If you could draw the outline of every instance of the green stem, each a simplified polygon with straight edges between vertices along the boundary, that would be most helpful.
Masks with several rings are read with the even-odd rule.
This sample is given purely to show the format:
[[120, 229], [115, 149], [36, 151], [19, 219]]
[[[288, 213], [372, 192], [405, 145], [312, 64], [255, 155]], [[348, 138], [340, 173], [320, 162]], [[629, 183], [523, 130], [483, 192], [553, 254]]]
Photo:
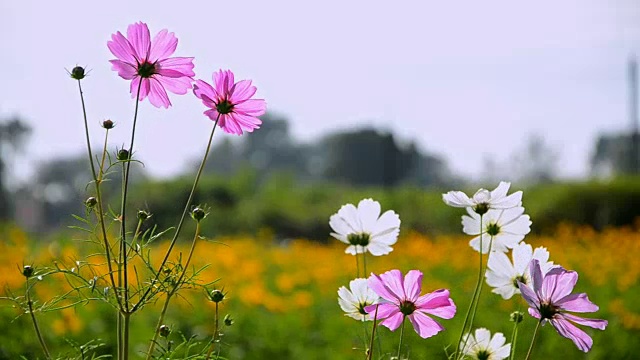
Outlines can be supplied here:
[[371, 360], [373, 355], [373, 345], [375, 337], [376, 323], [378, 312], [378, 305], [377, 304], [376, 309], [374, 314], [373, 323], [370, 344], [368, 349], [367, 360]]
[[[150, 283], [152, 284], [156, 283], [162, 270], [164, 267], [176, 242], [191, 204], [196, 189], [204, 168], [212, 143], [212, 139], [218, 124], [219, 114], [215, 122], [211, 133], [209, 139], [204, 156], [199, 168], [193, 185], [184, 209], [182, 215], [168, 249], [162, 262], [157, 271], [153, 281]], [[131, 312], [135, 311], [142, 305], [153, 288], [153, 286], [149, 286], [138, 302], [132, 307]]]
[[532, 351], [536, 337], [537, 334], [540, 326], [541, 321], [538, 321], [536, 325], [530, 346], [526, 356], [525, 360], [528, 360], [532, 352]]
[[[484, 284], [484, 280], [480, 282], [480, 287], [478, 290], [478, 292], [474, 306], [471, 316], [469, 324], [469, 331], [470, 333], [473, 328], [473, 324], [475, 319], [475, 315], [476, 315], [480, 297], [483, 289]], [[482, 263], [482, 267], [481, 271], [482, 277], [480, 277], [484, 279], [487, 268], [487, 264]], [[487, 259], [488, 259], [491, 253], [492, 244], [493, 240], [493, 236], [491, 236], [490, 241], [489, 251], [488, 254]], [[466, 344], [468, 337], [465, 339], [465, 343], [463, 346], [463, 349]]]
[[360, 278], [360, 267], [359, 262], [358, 249], [358, 245], [356, 245], [356, 255], [355, 253], [356, 267], [357, 271], [356, 278]]
[[[483, 225], [483, 215], [480, 215], [480, 231], [479, 238], [480, 242], [479, 247], [479, 267], [478, 278], [476, 284], [468, 310], [467, 310], [459, 338], [456, 347], [455, 355], [454, 359], [459, 359], [462, 357], [461, 350], [461, 346], [467, 325], [470, 318], [470, 315], [475, 303], [479, 296], [479, 289], [481, 288], [482, 280], [483, 255], [482, 252]], [[471, 329], [471, 323], [469, 326], [469, 332]], [[465, 340], [465, 345], [468, 338], [468, 336]], [[464, 349], [464, 345], [462, 348]]]
[[215, 328], [211, 344], [207, 354], [205, 358], [207, 360], [209, 360], [212, 353], [218, 340], [219, 325], [219, 321], [218, 310], [219, 305], [217, 302], [215, 305]]
[[147, 355], [147, 359], [151, 359], [154, 350], [156, 345], [160, 327], [163, 325], [164, 318], [171, 298], [177, 291], [183, 279], [192, 258], [195, 248], [197, 240], [199, 237], [201, 229], [200, 221], [197, 221], [196, 229], [194, 237], [187, 260], [184, 266], [181, 274], [175, 284], [173, 288], [167, 293], [167, 297], [162, 309], [154, 334]]
[[46, 359], [51, 359], [51, 356], [45, 343], [40, 330], [38, 324], [35, 314], [33, 310], [33, 304], [30, 295], [28, 280], [26, 282], [26, 298], [30, 316], [37, 336], [43, 351], [45, 355]]
[[511, 347], [509, 359], [512, 360], [514, 360], [515, 355], [515, 351], [517, 339], [517, 332], [519, 323], [517, 322], [515, 322], [514, 327], [512, 333]]
[[401, 351], [404, 333], [404, 328], [406, 317], [407, 316], [403, 316], [403, 320], [401, 326], [401, 330], [400, 337], [397, 354], [397, 359], [400, 360]]
[[362, 253], [363, 259], [363, 277], [366, 278], [368, 277], [367, 269], [366, 256], [366, 252], [364, 250], [364, 246], [363, 248], [363, 255]]
[[124, 330], [123, 335], [123, 360], [128, 360], [129, 356], [128, 352], [129, 346], [129, 338], [130, 322], [130, 318], [131, 314], [127, 312], [123, 314], [124, 325], [123, 323]]

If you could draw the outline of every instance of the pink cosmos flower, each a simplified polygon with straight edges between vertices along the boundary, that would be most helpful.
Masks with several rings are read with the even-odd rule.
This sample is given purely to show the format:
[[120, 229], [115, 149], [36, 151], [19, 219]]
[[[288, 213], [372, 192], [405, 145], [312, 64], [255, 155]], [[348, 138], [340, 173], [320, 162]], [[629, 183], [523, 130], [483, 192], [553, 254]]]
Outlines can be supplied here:
[[218, 120], [218, 124], [225, 132], [233, 134], [242, 135], [244, 131], [251, 132], [259, 127], [262, 122], [257, 116], [263, 115], [266, 111], [266, 102], [262, 99], [251, 99], [257, 89], [252, 84], [251, 80], [242, 80], [236, 83], [234, 81], [234, 74], [229, 70], [219, 70], [213, 74], [213, 86], [202, 80], [196, 80], [194, 87], [194, 94], [202, 101], [204, 105], [210, 108], [203, 113], [213, 120]]
[[195, 74], [193, 70], [194, 66], [192, 57], [169, 57], [175, 52], [178, 41], [174, 34], [163, 29], [151, 40], [147, 24], [140, 22], [128, 26], [126, 38], [119, 32], [112, 34], [111, 40], [107, 44], [110, 51], [118, 59], [110, 60], [113, 69], [124, 79], [131, 80], [130, 91], [134, 99], [140, 85], [140, 92], [139, 101], [143, 100], [148, 96], [152, 106], [167, 108], [172, 105], [165, 90], [182, 95], [192, 88], [192, 78]]
[[449, 296], [449, 290], [442, 289], [420, 296], [423, 273], [417, 270], [410, 270], [404, 278], [400, 270], [392, 270], [378, 276], [372, 273], [368, 280], [369, 287], [383, 299], [379, 305], [370, 305], [364, 309], [372, 318], [378, 306], [377, 319], [386, 319], [380, 323], [393, 331], [399, 327], [407, 316], [416, 331], [423, 339], [430, 337], [445, 329], [440, 324], [426, 314], [430, 314], [446, 319], [450, 319], [456, 314], [456, 307], [453, 301]]
[[588, 298], [586, 293], [571, 294], [578, 278], [578, 274], [574, 271], [567, 271], [561, 267], [553, 268], [543, 276], [539, 260], [534, 258], [529, 265], [533, 288], [519, 281], [519, 288], [523, 297], [531, 307], [527, 310], [530, 315], [540, 320], [543, 326], [548, 320], [560, 335], [572, 340], [581, 351], [588, 352], [592, 346], [593, 342], [592, 338], [583, 331], [574, 325], [574, 323], [604, 330], [608, 324], [606, 320], [582, 318], [567, 312], [594, 312], [598, 310], [598, 306], [592, 303]]

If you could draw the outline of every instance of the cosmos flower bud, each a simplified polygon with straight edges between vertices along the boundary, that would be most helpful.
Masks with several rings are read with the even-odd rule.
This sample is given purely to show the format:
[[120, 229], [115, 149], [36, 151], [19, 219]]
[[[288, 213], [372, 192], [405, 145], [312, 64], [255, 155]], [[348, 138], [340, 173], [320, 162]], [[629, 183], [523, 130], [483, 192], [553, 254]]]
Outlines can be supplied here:
[[523, 312], [517, 311], [510, 313], [510, 321], [514, 322], [517, 324], [523, 321], [524, 316]]
[[85, 203], [86, 207], [91, 208], [93, 208], [97, 203], [97, 199], [94, 197], [90, 197], [86, 199]]
[[77, 66], [73, 68], [70, 73], [71, 78], [78, 80], [80, 80], [84, 78], [85, 76], [85, 70], [84, 68], [80, 66]]
[[168, 337], [171, 332], [170, 327], [166, 325], [161, 325], [159, 329], [159, 335], [162, 337]]
[[122, 149], [118, 151], [117, 155], [117, 159], [120, 161], [125, 161], [129, 160], [130, 156], [129, 151], [125, 149]]
[[198, 207], [197, 207], [193, 209], [191, 215], [193, 219], [199, 222], [201, 220], [205, 218], [207, 214], [206, 213], [202, 208]]
[[104, 120], [102, 124], [102, 127], [106, 129], [111, 129], [115, 126], [113, 121], [109, 119], [105, 120]]
[[139, 210], [137, 214], [137, 218], [141, 221], [143, 221], [147, 219], [151, 216], [151, 214], [143, 210]]
[[226, 314], [223, 321], [226, 326], [231, 326], [234, 322], [235, 321], [231, 318], [230, 314]]
[[30, 265], [26, 265], [23, 267], [23, 271], [22, 274], [27, 278], [31, 277], [33, 275], [34, 271], [33, 267], [30, 266]]
[[222, 301], [225, 297], [225, 294], [220, 290], [216, 290], [218, 289], [211, 291], [210, 298], [212, 302], [218, 303]]

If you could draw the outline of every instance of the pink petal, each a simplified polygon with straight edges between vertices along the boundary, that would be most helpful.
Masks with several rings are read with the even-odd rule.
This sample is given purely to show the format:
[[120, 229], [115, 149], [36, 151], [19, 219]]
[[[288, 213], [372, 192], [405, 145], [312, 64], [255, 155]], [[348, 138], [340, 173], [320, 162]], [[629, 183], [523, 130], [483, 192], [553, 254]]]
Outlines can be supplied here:
[[250, 99], [235, 105], [234, 110], [236, 112], [241, 113], [245, 115], [258, 116], [263, 115], [266, 111], [266, 104], [265, 100], [261, 99]]
[[254, 129], [258, 129], [260, 124], [262, 123], [260, 119], [254, 117], [246, 116], [239, 114], [231, 113], [230, 115], [233, 120], [242, 128], [248, 132], [252, 132]]
[[187, 77], [175, 78], [169, 78], [161, 76], [153, 76], [153, 78], [159, 81], [165, 89], [175, 94], [183, 95], [187, 93], [192, 87], [192, 83], [191, 79]]
[[118, 75], [127, 80], [131, 80], [137, 75], [137, 71], [136, 67], [126, 62], [119, 60], [108, 60], [112, 65], [112, 70], [118, 71]]
[[389, 330], [394, 331], [401, 325], [404, 317], [404, 315], [399, 311], [387, 318], [379, 324], [388, 328]]
[[563, 317], [571, 321], [581, 325], [587, 326], [601, 330], [605, 330], [608, 324], [608, 320], [595, 319], [591, 319], [579, 317], [574, 315], [564, 313], [566, 314], [562, 314]]
[[149, 95], [149, 99], [150, 103], [156, 107], [161, 107], [168, 108], [171, 104], [165, 89], [159, 81], [154, 78], [150, 78], [150, 84], [151, 90]]
[[112, 40], [108, 41], [107, 45], [112, 54], [122, 61], [132, 64], [136, 64], [137, 60], [135, 56], [135, 51], [132, 46], [130, 42], [119, 32], [115, 33], [117, 34], [112, 34]]
[[533, 317], [537, 319], [541, 319], [541, 315], [536, 307], [532, 307], [528, 308], [528, 313]]
[[555, 318], [550, 321], [552, 325], [556, 330], [559, 334], [567, 338], [571, 339], [578, 348], [579, 349], [584, 352], [588, 352], [592, 346], [593, 342], [592, 338], [583, 331], [572, 324], [568, 321], [561, 318]]
[[365, 307], [365, 311], [373, 317], [378, 306], [378, 310], [377, 319], [385, 319], [400, 311], [397, 305], [386, 303], [382, 303], [378, 304], [370, 305]]
[[538, 297], [533, 291], [530, 287], [519, 281], [518, 282], [519, 289], [521, 292], [522, 296], [529, 305], [530, 306], [534, 308], [538, 308], [540, 305], [540, 301]]
[[543, 299], [549, 300], [554, 304], [572, 292], [578, 280], [578, 274], [574, 271], [566, 271], [561, 274], [547, 274], [543, 282], [542, 294], [544, 294]]
[[149, 78], [143, 78], [137, 77], [132, 80], [130, 87], [130, 91], [133, 99], [134, 98], [135, 98], [138, 91], [138, 87], [141, 82], [139, 101], [140, 100], [141, 101], [145, 99], [149, 94], [150, 90]]
[[230, 100], [234, 103], [240, 102], [249, 99], [254, 95], [257, 90], [258, 89], [250, 84], [252, 84], [251, 80], [242, 80], [235, 84], [232, 89], [232, 94]]
[[590, 301], [586, 293], [582, 293], [578, 294], [572, 294], [565, 297], [561, 299], [554, 303], [554, 305], [559, 306], [562, 310], [574, 312], [593, 312], [598, 311], [599, 307]]
[[428, 316], [420, 312], [415, 312], [408, 317], [413, 326], [415, 331], [423, 338], [428, 338], [436, 334], [444, 329], [440, 324]]
[[140, 22], [129, 25], [127, 31], [127, 37], [132, 46], [132, 47], [136, 54], [136, 58], [141, 62], [148, 60], [148, 56], [150, 49], [151, 43], [149, 30], [147, 24]]
[[[395, 269], [381, 274], [378, 278], [380, 282], [386, 291], [382, 293], [384, 293], [393, 295], [389, 298], [385, 298], [381, 292], [377, 294], [389, 301], [394, 303], [398, 303], [403, 300], [405, 300], [404, 293], [403, 282], [403, 278], [402, 274], [399, 270]], [[372, 289], [377, 292], [373, 287]]]
[[221, 115], [220, 120], [218, 123], [221, 128], [226, 132], [231, 134], [242, 135], [242, 132], [243, 133], [241, 128], [234, 119], [232, 119], [229, 115], [225, 114], [226, 115]]
[[537, 259], [532, 259], [529, 266], [530, 273], [532, 281], [532, 288], [535, 293], [540, 294], [543, 282], [543, 277], [539, 262]]
[[159, 68], [157, 71], [160, 75], [169, 77], [174, 78], [186, 76], [191, 77], [196, 76], [193, 70], [194, 66], [193, 61], [194, 57], [173, 57], [158, 61]]
[[[196, 80], [193, 87], [194, 93], [195, 96], [200, 99], [205, 100], [204, 97], [206, 97], [208, 102], [213, 103], [213, 99], [217, 99], [218, 95], [215, 89], [209, 84], [202, 80]], [[206, 106], [215, 107], [215, 103], [213, 106], [205, 103]]]
[[420, 295], [421, 291], [421, 284], [423, 276], [423, 273], [417, 270], [411, 270], [405, 275], [403, 287], [405, 292], [405, 299], [415, 302]]
[[173, 32], [169, 33], [167, 29], [163, 29], [156, 35], [151, 43], [151, 48], [149, 54], [149, 61], [153, 63], [158, 60], [165, 59], [170, 56], [175, 52], [177, 45], [178, 41]]
[[443, 318], [448, 319], [452, 318], [455, 315], [457, 308], [450, 296], [449, 290], [445, 289], [440, 289], [419, 297], [415, 303], [417, 310]]

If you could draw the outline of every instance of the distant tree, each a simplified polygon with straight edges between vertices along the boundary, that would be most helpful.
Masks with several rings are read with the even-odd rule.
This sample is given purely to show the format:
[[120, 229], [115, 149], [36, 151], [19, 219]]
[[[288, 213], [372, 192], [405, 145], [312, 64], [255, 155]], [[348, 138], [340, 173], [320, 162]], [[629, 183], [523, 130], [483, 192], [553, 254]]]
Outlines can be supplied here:
[[373, 129], [367, 128], [350, 132], [338, 133], [328, 136], [322, 142], [320, 147], [326, 151], [324, 174], [326, 179], [357, 185], [390, 187], [404, 183], [412, 183], [422, 185], [433, 185], [441, 183], [446, 169], [444, 161], [435, 156], [421, 154], [413, 143], [406, 146], [399, 146], [392, 134], [379, 132]]
[[554, 180], [557, 176], [559, 156], [557, 150], [553, 149], [540, 134], [533, 134], [528, 137], [523, 147], [517, 150], [511, 158], [511, 166], [515, 179], [522, 183], [533, 184], [549, 182]]
[[6, 220], [12, 216], [12, 212], [11, 198], [8, 192], [7, 187], [8, 178], [7, 173], [7, 166], [15, 156], [22, 151], [31, 132], [31, 128], [15, 115], [14, 117], [0, 123], [0, 220]]
[[601, 176], [612, 175], [633, 174], [638, 172], [638, 167], [640, 163], [640, 154], [634, 144], [635, 138], [639, 135], [630, 133], [620, 133], [616, 134], [601, 134], [596, 142], [594, 151], [591, 160], [591, 171], [593, 175]]

